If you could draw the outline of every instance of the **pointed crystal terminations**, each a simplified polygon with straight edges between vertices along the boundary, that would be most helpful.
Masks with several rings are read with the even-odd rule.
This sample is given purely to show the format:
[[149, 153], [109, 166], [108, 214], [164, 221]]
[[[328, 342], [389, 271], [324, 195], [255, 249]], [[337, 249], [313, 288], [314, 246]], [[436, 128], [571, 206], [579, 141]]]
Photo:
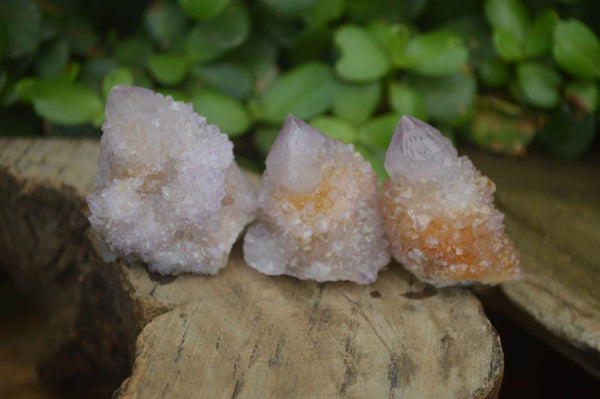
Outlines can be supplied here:
[[379, 208], [380, 202], [377, 178], [370, 164], [357, 153], [352, 146], [330, 138], [303, 121], [291, 115], [287, 119], [269, 153], [259, 192], [259, 210], [258, 223], [249, 228], [244, 239], [244, 256], [247, 263], [260, 272], [271, 275], [287, 274], [302, 279], [313, 279], [319, 281], [348, 280], [366, 284], [374, 281], [379, 270], [389, 263], [390, 257], [382, 219]]
[[256, 207], [256, 193], [234, 161], [231, 141], [214, 125], [207, 125], [204, 117], [194, 113], [192, 106], [143, 88], [122, 85], [113, 87], [108, 98], [106, 108], [106, 120], [102, 128], [101, 149], [94, 192], [87, 198], [90, 211], [89, 219], [96, 234], [112, 250], [124, 256], [137, 258], [146, 262], [151, 270], [164, 274], [177, 274], [183, 272], [215, 274], [226, 264], [232, 245], [244, 227], [253, 218]]
[[382, 211], [392, 255], [419, 279], [437, 286], [444, 286], [479, 282], [487, 284], [495, 284], [521, 278], [520, 259], [512, 241], [505, 234], [503, 222], [504, 215], [494, 208], [493, 199], [495, 184], [480, 173], [466, 156], [459, 157], [450, 140], [446, 138], [435, 128], [413, 117], [402, 116], [386, 154], [385, 167], [391, 177], [383, 183]]

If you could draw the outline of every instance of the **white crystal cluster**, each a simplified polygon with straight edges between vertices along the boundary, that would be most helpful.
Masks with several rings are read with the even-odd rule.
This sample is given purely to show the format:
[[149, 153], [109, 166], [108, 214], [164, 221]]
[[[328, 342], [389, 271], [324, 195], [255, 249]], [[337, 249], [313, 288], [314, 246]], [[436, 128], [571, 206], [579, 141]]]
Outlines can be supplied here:
[[480, 173], [466, 156], [459, 157], [450, 140], [446, 138], [436, 129], [414, 117], [402, 116], [386, 154], [385, 167], [391, 178], [384, 182], [383, 191], [382, 209], [392, 255], [410, 271], [422, 280], [438, 286], [479, 282], [494, 284], [522, 277], [522, 272], [519, 265], [519, 255], [504, 231], [503, 214], [494, 208], [493, 199], [495, 184]]
[[104, 124], [95, 190], [88, 198], [92, 228], [111, 250], [125, 256], [131, 256], [145, 261], [151, 270], [164, 274], [177, 274], [183, 272], [215, 274], [226, 264], [232, 245], [246, 224], [253, 219], [256, 206], [255, 192], [234, 161], [231, 141], [214, 125], [207, 125], [205, 118], [195, 113], [192, 106], [143, 88], [122, 85], [113, 87], [106, 105], [106, 120]]
[[303, 121], [290, 115], [287, 119], [268, 155], [259, 193], [259, 210], [258, 223], [249, 228], [244, 239], [244, 258], [249, 265], [265, 274], [274, 275], [286, 274], [303, 279], [313, 279], [318, 281], [349, 280], [361, 283], [369, 283], [375, 280], [380, 269], [389, 263], [390, 257], [379, 206], [380, 200], [377, 178], [371, 166], [351, 146], [328, 137]]

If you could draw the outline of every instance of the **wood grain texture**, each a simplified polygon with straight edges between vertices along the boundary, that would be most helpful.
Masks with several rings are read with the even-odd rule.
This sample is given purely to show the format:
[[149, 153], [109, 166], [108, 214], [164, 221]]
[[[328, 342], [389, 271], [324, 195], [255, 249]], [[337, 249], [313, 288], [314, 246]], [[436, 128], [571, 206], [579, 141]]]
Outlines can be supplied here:
[[600, 378], [600, 158], [592, 157], [582, 161], [569, 162], [546, 158], [533, 154], [523, 159], [503, 159], [472, 152], [469, 156], [481, 170], [495, 181], [498, 187], [496, 198], [499, 208], [506, 213], [507, 229], [521, 253], [522, 263], [526, 276], [522, 281], [504, 284], [498, 288], [501, 295], [495, 299], [497, 305], [563, 353]]
[[165, 277], [149, 274], [143, 265], [102, 262], [87, 223], [84, 196], [92, 188], [99, 143], [85, 140], [0, 140], [0, 250], [7, 254], [0, 265], [11, 275], [22, 292], [29, 293], [51, 318], [54, 342], [41, 368], [44, 381], [54, 385], [75, 384], [86, 372], [112, 380], [126, 377], [133, 362], [131, 374], [114, 395], [118, 398], [204, 397], [216, 398], [317, 397], [425, 397], [490, 398], [498, 395], [503, 369], [503, 357], [499, 338], [483, 312], [479, 301], [469, 290], [458, 288], [437, 290], [417, 282], [394, 263], [371, 285], [308, 282], [286, 277], [267, 277], [244, 265], [239, 244], [234, 249], [228, 266], [216, 277], [187, 275]]

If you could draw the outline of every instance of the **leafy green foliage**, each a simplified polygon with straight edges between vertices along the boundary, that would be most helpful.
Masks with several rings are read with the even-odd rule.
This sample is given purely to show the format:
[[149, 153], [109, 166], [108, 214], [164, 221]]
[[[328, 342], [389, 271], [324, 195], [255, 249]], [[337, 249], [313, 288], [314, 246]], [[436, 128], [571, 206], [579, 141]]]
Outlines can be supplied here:
[[594, 144], [598, 124], [600, 64], [600, 42], [594, 28], [600, 25], [600, 15], [582, 13], [588, 1], [469, 0], [459, 5], [439, 0], [253, 0], [154, 0], [149, 4], [136, 2], [127, 18], [118, 17], [113, 9], [102, 13], [95, 2], [91, 12], [86, 3], [69, 0], [2, 0], [0, 6], [0, 116], [12, 130], [21, 115], [24, 131], [42, 125], [45, 134], [95, 134], [103, 119], [103, 104], [114, 84], [131, 84], [147, 87], [181, 101], [192, 102], [196, 110], [237, 140], [247, 158], [249, 149], [256, 149], [253, 161], [259, 166], [289, 113], [309, 121], [326, 134], [352, 144], [373, 165], [380, 178], [386, 177], [382, 159], [401, 115], [409, 114], [430, 122], [454, 140], [455, 135], [488, 151], [522, 156], [530, 145], [538, 145], [555, 154], [571, 158], [581, 155]]

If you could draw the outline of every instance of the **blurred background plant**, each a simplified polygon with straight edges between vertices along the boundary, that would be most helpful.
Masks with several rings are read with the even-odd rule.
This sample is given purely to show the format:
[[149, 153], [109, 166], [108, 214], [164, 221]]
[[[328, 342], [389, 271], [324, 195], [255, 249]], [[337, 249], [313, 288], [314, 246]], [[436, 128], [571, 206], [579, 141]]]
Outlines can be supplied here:
[[234, 140], [239, 160], [258, 169], [287, 114], [292, 113], [330, 135], [355, 145], [383, 177], [382, 159], [400, 114], [410, 114], [432, 123], [453, 140], [466, 141], [491, 152], [522, 156], [532, 144], [566, 158], [577, 158], [595, 143], [598, 120], [598, 82], [600, 78], [600, 43], [595, 29], [600, 28], [600, 3], [590, 0], [467, 0], [459, 2], [436, 0], [160, 0], [154, 1], [72, 0], [4, 0], [0, 1], [0, 135], [99, 135], [104, 116], [103, 107], [110, 88], [117, 83], [144, 86], [189, 103]]

